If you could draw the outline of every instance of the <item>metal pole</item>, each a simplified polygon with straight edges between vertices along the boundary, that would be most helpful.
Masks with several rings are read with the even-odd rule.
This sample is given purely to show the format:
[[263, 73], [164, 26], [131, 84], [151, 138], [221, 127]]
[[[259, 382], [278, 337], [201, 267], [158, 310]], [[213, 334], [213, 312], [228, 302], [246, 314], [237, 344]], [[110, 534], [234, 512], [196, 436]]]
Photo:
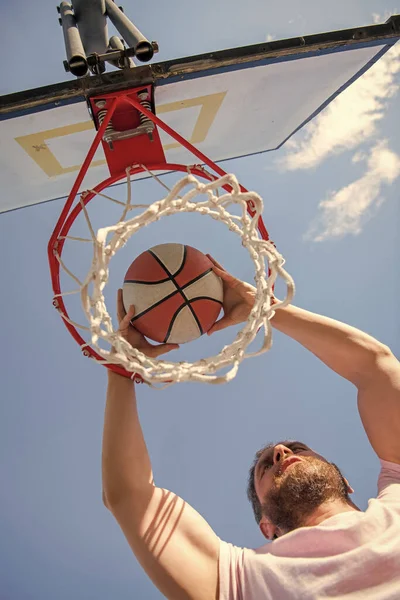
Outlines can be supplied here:
[[151, 60], [154, 54], [154, 49], [152, 45], [143, 35], [124, 14], [115, 3], [113, 0], [105, 0], [106, 10], [107, 15], [126, 42], [129, 47], [135, 48], [135, 54], [137, 59], [143, 62]]
[[[71, 0], [74, 11], [76, 21], [84, 48], [87, 56], [106, 53], [108, 45], [108, 35], [105, 0]], [[97, 71], [104, 72], [105, 68], [104, 64], [99, 64]]]
[[[128, 57], [120, 57], [117, 59], [112, 59], [111, 56], [109, 62], [115, 66], [121, 69], [126, 68], [131, 68], [136, 67], [132, 60]], [[124, 51], [125, 49], [124, 44], [118, 36], [112, 36], [109, 41], [109, 48], [106, 53], [116, 53], [113, 51]]]
[[87, 74], [88, 68], [85, 52], [83, 46], [77, 26], [76, 20], [72, 10], [72, 6], [67, 1], [62, 1], [59, 8], [60, 18], [60, 23], [63, 28], [63, 32], [67, 57], [66, 69], [76, 76], [81, 77]]

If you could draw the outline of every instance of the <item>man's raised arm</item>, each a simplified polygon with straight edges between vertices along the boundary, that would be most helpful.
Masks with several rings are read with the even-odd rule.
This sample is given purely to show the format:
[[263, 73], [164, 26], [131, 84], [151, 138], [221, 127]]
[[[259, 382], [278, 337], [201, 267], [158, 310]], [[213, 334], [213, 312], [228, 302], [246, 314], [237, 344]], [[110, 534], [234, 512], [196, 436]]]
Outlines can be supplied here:
[[140, 564], [164, 596], [174, 600], [215, 600], [218, 596], [218, 566], [219, 540], [209, 525], [194, 509], [174, 493], [157, 487], [153, 481], [151, 465], [139, 421], [133, 382], [110, 372], [105, 417], [102, 466], [103, 480], [103, 496], [106, 505], [117, 520]]
[[[400, 463], [400, 364], [389, 348], [367, 334], [355, 328], [329, 318], [312, 313], [294, 306], [278, 309], [271, 321], [273, 327], [294, 339], [314, 354], [331, 369], [354, 384], [358, 389], [358, 405], [361, 418], [370, 442], [378, 456], [384, 460]], [[224, 316], [213, 327], [211, 332], [217, 331], [246, 319], [254, 303], [255, 289], [248, 284], [240, 281], [224, 270], [219, 263], [209, 256], [213, 263], [215, 273], [222, 278], [224, 285]]]
[[[109, 371], [102, 454], [103, 500], [106, 506], [117, 520], [140, 564], [164, 596], [174, 600], [215, 600], [218, 596], [218, 570], [219, 540], [209, 525], [193, 508], [172, 492], [159, 488], [153, 480], [152, 467], [138, 416], [134, 383], [130, 380]], [[175, 348], [173, 345], [152, 346], [129, 323], [134, 313], [124, 314], [121, 297], [119, 293], [119, 313], [121, 334], [134, 346], [155, 357]]]
[[313, 353], [331, 369], [354, 384], [358, 389], [358, 407], [363, 424], [371, 444], [379, 457], [384, 460], [400, 463], [400, 364], [389, 348], [367, 334], [355, 328], [332, 319], [291, 306], [277, 311], [271, 322], [274, 327], [297, 341]]

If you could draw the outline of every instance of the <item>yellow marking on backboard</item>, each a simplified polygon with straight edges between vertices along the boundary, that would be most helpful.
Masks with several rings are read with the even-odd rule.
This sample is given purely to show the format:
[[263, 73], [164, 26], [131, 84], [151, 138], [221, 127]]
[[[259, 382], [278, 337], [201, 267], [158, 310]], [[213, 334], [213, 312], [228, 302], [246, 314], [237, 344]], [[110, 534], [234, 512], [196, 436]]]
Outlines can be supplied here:
[[[206, 138], [224, 99], [227, 92], [226, 91], [190, 99], [173, 102], [157, 106], [157, 115], [169, 112], [197, 106], [200, 106], [200, 113], [196, 122], [191, 136], [188, 141], [194, 145], [203, 142]], [[165, 151], [174, 148], [181, 147], [177, 141], [163, 146]]]
[[[78, 123], [60, 127], [22, 136], [16, 137], [15, 140], [49, 178], [73, 172], [78, 171], [81, 165], [76, 165], [65, 167], [61, 165], [47, 144], [47, 140], [64, 137], [94, 129], [93, 121], [85, 121]], [[219, 110], [227, 92], [220, 92], [195, 98], [168, 103], [157, 107], [157, 114], [161, 114], [193, 107], [200, 106], [200, 112], [189, 140], [193, 144], [198, 144], [205, 140]], [[163, 146], [165, 151], [175, 148], [180, 147], [180, 143], [174, 142]], [[93, 160], [90, 166], [93, 167], [107, 164], [105, 160]]]
[[[49, 178], [80, 170], [80, 165], [75, 165], [68, 167], [63, 167], [51, 151], [47, 144], [47, 140], [67, 136], [76, 133], [80, 133], [95, 128], [91, 120], [71, 125], [65, 126], [43, 131], [28, 135], [15, 138], [17, 142], [46, 174]], [[106, 164], [106, 160], [93, 160], [90, 166], [98, 166]]]

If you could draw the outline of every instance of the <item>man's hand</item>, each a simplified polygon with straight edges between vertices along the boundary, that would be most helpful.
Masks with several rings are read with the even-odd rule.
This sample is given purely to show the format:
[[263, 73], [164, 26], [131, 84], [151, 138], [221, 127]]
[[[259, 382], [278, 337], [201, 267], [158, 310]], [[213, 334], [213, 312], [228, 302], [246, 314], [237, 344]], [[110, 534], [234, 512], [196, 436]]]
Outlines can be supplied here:
[[208, 253], [207, 256], [213, 264], [213, 271], [222, 279], [223, 285], [223, 302], [224, 316], [212, 326], [208, 333], [208, 335], [236, 324], [246, 321], [254, 304], [255, 298], [256, 290], [253, 286], [238, 279], [230, 274], [213, 258]]
[[126, 313], [123, 302], [122, 293], [122, 289], [118, 289], [117, 310], [119, 325], [119, 332], [130, 344], [134, 348], [138, 349], [149, 357], [156, 358], [163, 354], [179, 348], [179, 345], [175, 344], [167, 344], [151, 345], [139, 331], [132, 326], [131, 321], [135, 313], [134, 305], [130, 307], [128, 312]]

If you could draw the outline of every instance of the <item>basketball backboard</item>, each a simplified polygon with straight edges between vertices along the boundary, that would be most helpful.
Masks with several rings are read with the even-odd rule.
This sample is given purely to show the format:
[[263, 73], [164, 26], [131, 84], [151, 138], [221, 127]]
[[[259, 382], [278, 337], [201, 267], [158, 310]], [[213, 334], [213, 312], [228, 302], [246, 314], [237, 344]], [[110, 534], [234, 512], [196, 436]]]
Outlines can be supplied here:
[[[400, 17], [392, 17], [386, 24], [266, 43], [156, 64], [68, 82], [3, 97], [0, 105], [1, 131], [0, 176], [5, 190], [0, 201], [0, 213], [67, 195], [94, 136], [93, 125], [87, 106], [87, 98], [116, 90], [153, 83], [156, 114], [179, 133], [216, 162], [277, 149], [382, 57], [399, 38]], [[84, 184], [84, 188], [91, 187], [109, 175], [103, 151], [98, 150]], [[193, 163], [189, 153], [165, 135], [161, 135], [167, 162]]]

